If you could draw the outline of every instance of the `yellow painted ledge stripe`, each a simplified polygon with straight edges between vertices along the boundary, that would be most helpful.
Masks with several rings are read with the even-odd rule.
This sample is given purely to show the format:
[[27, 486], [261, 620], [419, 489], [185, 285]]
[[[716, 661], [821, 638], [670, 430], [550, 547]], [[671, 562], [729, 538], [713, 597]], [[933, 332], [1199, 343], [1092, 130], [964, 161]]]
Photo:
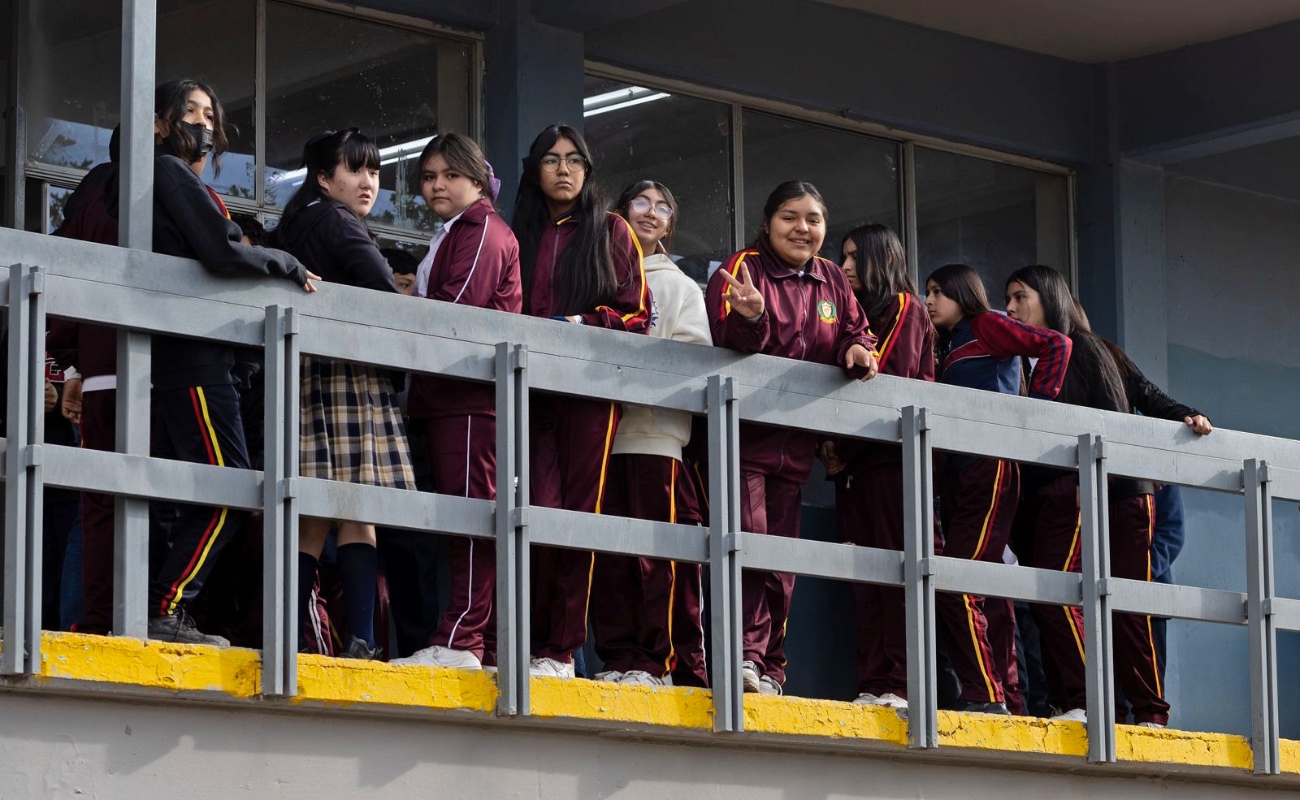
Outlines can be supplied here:
[[[123, 685], [175, 692], [218, 692], [237, 699], [256, 700], [260, 691], [260, 656], [256, 651], [237, 648], [223, 649], [46, 631], [42, 640], [42, 666], [37, 681], [66, 680]], [[485, 672], [383, 664], [306, 655], [298, 657], [299, 692], [292, 702], [325, 704], [358, 709], [383, 706], [476, 712], [490, 718], [498, 695], [494, 676]], [[713, 729], [712, 695], [708, 690], [680, 687], [651, 688], [590, 681], [533, 678], [530, 686], [533, 717], [636, 724], [701, 731]], [[754, 733], [871, 741], [905, 748], [907, 725], [893, 710], [818, 699], [746, 695], [745, 727]], [[939, 711], [937, 723], [941, 747], [1086, 758], [1087, 740], [1083, 723]], [[1247, 738], [1235, 735], [1150, 729], [1121, 725], [1116, 728], [1116, 755], [1121, 762], [1251, 770], [1252, 755]], [[1300, 776], [1300, 741], [1281, 741], [1281, 772]]]

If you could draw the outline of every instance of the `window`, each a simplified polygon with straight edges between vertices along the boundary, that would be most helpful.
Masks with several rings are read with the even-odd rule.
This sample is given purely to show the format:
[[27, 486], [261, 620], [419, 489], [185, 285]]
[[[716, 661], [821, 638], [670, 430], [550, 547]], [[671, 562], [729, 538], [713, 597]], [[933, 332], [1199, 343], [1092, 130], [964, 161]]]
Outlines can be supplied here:
[[673, 257], [683, 271], [700, 282], [733, 250], [731, 174], [731, 106], [588, 76], [584, 104], [584, 134], [596, 160], [598, 178], [613, 203], [625, 188], [636, 181], [648, 179], [662, 183], [672, 191], [679, 207], [673, 242]]
[[816, 186], [826, 202], [828, 214], [827, 234], [821, 254], [838, 263], [840, 239], [850, 230], [862, 224], [881, 223], [899, 231], [898, 143], [746, 110], [744, 114], [744, 227], [747, 243], [757, 238], [761, 229], [763, 207], [769, 194], [780, 184], [789, 180], [805, 180]]
[[1067, 177], [918, 146], [915, 151], [918, 259], [922, 279], [934, 269], [948, 263], [966, 263], [977, 271], [985, 283], [993, 307], [1001, 308], [1006, 276], [1017, 269], [1030, 264], [1046, 264], [1070, 275], [1069, 225]]

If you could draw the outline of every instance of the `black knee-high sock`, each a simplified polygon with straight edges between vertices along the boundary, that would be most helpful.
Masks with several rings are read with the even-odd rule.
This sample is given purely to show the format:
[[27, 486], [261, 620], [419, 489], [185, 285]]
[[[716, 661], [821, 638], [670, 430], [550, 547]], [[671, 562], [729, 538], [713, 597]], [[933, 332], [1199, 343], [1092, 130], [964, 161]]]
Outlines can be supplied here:
[[373, 624], [377, 571], [377, 551], [374, 546], [364, 543], [353, 543], [337, 547], [337, 561], [339, 577], [343, 589], [349, 635], [363, 640], [368, 647], [374, 647]]
[[306, 621], [317, 613], [311, 601], [312, 592], [315, 584], [318, 559], [309, 554], [298, 552], [298, 642], [300, 652], [307, 647]]

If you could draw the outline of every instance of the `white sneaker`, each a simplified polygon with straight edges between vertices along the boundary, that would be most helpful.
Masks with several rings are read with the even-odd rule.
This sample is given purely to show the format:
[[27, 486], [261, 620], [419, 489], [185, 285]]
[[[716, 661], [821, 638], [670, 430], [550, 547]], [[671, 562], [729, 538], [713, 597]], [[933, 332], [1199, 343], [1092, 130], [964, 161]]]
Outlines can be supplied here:
[[852, 704], [859, 705], [879, 705], [879, 697], [876, 695], [868, 692], [864, 692], [859, 694], [857, 698], [852, 701]]
[[1165, 729], [1167, 725], [1151, 721], [1137, 723], [1137, 726], [1152, 729]]
[[642, 670], [630, 670], [620, 676], [622, 677], [617, 681], [622, 684], [627, 684], [649, 686], [672, 686], [672, 680], [671, 675], [667, 675], [660, 677]]
[[746, 660], [742, 662], [742, 677], [743, 691], [746, 693], [758, 693], [761, 691], [760, 686], [760, 676], [755, 662]]
[[771, 677], [764, 675], [759, 680], [759, 694], [777, 696], [783, 695], [783, 689], [781, 684]]
[[890, 692], [886, 692], [875, 699], [874, 705], [902, 710], [908, 710], [908, 701], [900, 696]]
[[547, 657], [533, 657], [530, 662], [530, 676], [537, 677], [552, 677], [564, 679], [571, 679], [576, 677], [573, 662], [563, 662]]
[[415, 665], [445, 667], [476, 670], [482, 668], [480, 660], [473, 652], [435, 645], [420, 650], [410, 656], [391, 660], [389, 664], [400, 665]]
[[594, 675], [594, 680], [608, 682], [620, 682], [624, 676], [625, 673], [615, 670], [608, 670], [606, 671], [599, 672]]
[[1057, 721], [1071, 721], [1087, 723], [1087, 714], [1086, 709], [1080, 708], [1074, 708], [1054, 716], [1050, 719]]

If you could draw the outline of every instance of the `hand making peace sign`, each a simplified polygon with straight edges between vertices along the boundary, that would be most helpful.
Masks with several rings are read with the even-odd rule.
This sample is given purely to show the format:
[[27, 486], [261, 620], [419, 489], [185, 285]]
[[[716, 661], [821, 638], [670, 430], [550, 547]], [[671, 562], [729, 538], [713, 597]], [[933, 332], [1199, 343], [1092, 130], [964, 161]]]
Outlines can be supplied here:
[[762, 295], [754, 285], [746, 265], [742, 263], [739, 269], [739, 281], [723, 268], [722, 276], [729, 287], [727, 298], [733, 310], [741, 314], [745, 319], [753, 321], [761, 317], [765, 310], [765, 301]]

